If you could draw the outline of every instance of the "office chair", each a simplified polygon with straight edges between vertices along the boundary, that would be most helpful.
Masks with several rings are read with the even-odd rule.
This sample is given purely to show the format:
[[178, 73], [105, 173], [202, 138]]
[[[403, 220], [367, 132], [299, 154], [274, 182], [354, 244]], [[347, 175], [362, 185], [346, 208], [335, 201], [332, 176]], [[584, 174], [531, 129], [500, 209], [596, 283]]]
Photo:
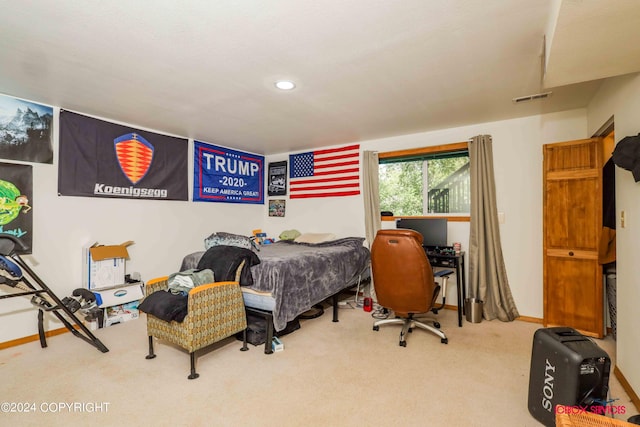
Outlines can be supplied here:
[[[422, 245], [423, 236], [415, 231], [407, 229], [390, 229], [378, 231], [371, 248], [371, 258], [373, 279], [378, 303], [382, 306], [394, 312], [396, 318], [379, 320], [374, 323], [373, 330], [378, 331], [380, 326], [386, 324], [402, 324], [399, 345], [406, 348], [406, 334], [416, 327], [429, 331], [439, 336], [442, 344], [447, 344], [448, 340], [445, 334], [440, 330], [440, 324], [433, 319], [423, 319], [415, 316], [431, 311], [441, 287], [435, 281], [433, 271]], [[441, 274], [444, 284], [448, 279], [448, 274], [454, 273], [450, 270]]]

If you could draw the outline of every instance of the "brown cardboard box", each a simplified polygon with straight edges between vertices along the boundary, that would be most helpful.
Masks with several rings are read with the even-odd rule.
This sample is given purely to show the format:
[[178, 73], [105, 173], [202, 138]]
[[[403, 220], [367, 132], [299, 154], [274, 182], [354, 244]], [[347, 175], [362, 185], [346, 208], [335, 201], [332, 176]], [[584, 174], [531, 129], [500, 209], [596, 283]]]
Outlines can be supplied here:
[[118, 245], [100, 245], [97, 243], [83, 249], [83, 276], [82, 280], [83, 286], [89, 289], [97, 289], [125, 284], [125, 265], [126, 261], [129, 257], [127, 247], [134, 243], [133, 241], [128, 241]]

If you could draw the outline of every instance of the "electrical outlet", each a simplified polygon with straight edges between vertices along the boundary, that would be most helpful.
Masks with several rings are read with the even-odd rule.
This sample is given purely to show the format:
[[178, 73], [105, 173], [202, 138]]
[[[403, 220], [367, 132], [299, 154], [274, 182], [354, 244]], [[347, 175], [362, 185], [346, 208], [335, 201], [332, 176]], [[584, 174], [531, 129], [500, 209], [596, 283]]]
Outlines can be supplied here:
[[626, 224], [625, 210], [621, 210], [620, 215], [620, 224], [621, 228], [625, 228]]

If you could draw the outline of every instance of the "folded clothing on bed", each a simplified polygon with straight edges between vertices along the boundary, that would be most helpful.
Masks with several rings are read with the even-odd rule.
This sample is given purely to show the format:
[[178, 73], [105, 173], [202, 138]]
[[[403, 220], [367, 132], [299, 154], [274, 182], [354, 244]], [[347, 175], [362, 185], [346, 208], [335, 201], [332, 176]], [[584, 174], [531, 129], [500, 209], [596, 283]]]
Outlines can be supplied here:
[[[259, 257], [252, 251], [247, 249], [234, 246], [222, 246], [214, 246], [209, 248], [198, 262], [197, 269], [208, 269], [212, 270], [217, 281], [238, 281], [241, 286], [249, 286], [253, 285], [253, 278], [251, 272], [251, 267], [260, 263]], [[239, 280], [236, 280], [236, 271], [242, 266]]]
[[235, 246], [255, 251], [259, 251], [260, 249], [256, 244], [254, 238], [225, 232], [215, 232], [205, 239], [205, 249], [208, 249], [214, 246]]

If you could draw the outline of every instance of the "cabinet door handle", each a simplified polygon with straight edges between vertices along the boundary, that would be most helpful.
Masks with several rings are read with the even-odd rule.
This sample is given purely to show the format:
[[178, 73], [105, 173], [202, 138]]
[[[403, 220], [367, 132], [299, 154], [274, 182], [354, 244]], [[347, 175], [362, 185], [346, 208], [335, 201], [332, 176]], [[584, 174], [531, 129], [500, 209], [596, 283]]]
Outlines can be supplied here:
[[572, 251], [571, 251], [567, 254], [570, 256], [574, 256], [574, 252]]

